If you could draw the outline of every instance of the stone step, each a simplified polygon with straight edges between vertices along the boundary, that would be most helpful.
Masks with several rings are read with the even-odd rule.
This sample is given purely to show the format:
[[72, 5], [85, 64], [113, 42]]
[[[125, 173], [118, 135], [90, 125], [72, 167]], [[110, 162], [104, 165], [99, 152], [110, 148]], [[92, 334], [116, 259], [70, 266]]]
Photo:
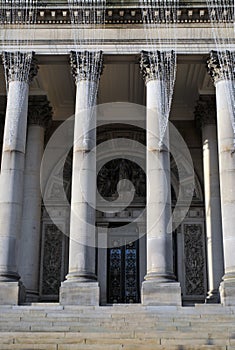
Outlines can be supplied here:
[[146, 350], [179, 350], [183, 349], [188, 350], [226, 350], [233, 349], [225, 346], [227, 345], [212, 345], [194, 344], [192, 339], [192, 344], [177, 344], [173, 345], [168, 343], [168, 344], [157, 345], [153, 344], [148, 344], [146, 341], [145, 344], [138, 344], [134, 343], [130, 344], [126, 344], [125, 341], [121, 342], [117, 344], [86, 344], [88, 343], [76, 344], [67, 343], [61, 344], [56, 344], [58, 343], [50, 344], [46, 343], [46, 338], [44, 344], [0, 344], [0, 350], [9, 350], [7, 349], [16, 350], [24, 350], [28, 349], [31, 350], [35, 349], [42, 350], [68, 350], [87, 349], [97, 350], [101, 349], [114, 350], [119, 349], [117, 350], [126, 349], [133, 350], [137, 349]]
[[116, 305], [112, 307], [99, 307], [63, 306], [56, 304], [35, 304], [31, 305], [8, 307], [0, 307], [0, 350], [15, 349], [25, 350], [29, 349], [52, 350], [80, 349], [105, 350], [119, 349], [164, 350], [235, 350], [235, 308], [216, 305], [207, 307], [207, 305], [187, 308], [171, 307], [144, 307], [140, 305]]
[[130, 350], [187, 350], [235, 350], [229, 347], [227, 349], [226, 346], [212, 346], [214, 345], [205, 346], [195, 345], [187, 346], [187, 348], [179, 347], [178, 345], [174, 346], [167, 346], [163, 345], [155, 346], [144, 344], [146, 345], [135, 345], [137, 344], [129, 345], [124, 344], [118, 345], [119, 344], [113, 345], [101, 345], [97, 346], [84, 344], [78, 344], [74, 345], [68, 344], [59, 344], [57, 347], [57, 344], [51, 345], [53, 344], [36, 345], [38, 344], [32, 345], [24, 345], [13, 344], [9, 345], [0, 345], [0, 350], [104, 350], [102, 349], [111, 350], [123, 350], [121, 349]]

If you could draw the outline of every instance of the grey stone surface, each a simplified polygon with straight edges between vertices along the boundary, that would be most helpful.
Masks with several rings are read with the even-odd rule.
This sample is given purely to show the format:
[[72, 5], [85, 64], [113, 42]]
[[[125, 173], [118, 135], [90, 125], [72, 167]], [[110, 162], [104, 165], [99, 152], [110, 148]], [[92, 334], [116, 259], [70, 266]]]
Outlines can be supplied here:
[[99, 286], [98, 282], [74, 282], [66, 281], [61, 284], [60, 293], [60, 303], [63, 305], [99, 305]]
[[221, 303], [224, 305], [228, 306], [235, 305], [235, 279], [231, 280], [226, 280], [220, 283], [220, 293]]
[[[203, 154], [204, 182], [205, 204], [206, 227], [207, 243], [208, 286], [209, 290], [207, 298], [207, 302], [219, 302], [219, 286], [224, 273], [222, 231], [221, 215], [220, 194], [219, 177], [217, 136], [216, 125], [212, 122], [202, 123], [202, 130]], [[208, 118], [207, 109], [202, 117]]]
[[147, 280], [149, 281], [144, 281], [142, 284], [142, 304], [145, 305], [175, 305], [180, 306], [181, 304], [181, 291], [180, 284], [176, 282], [170, 283], [161, 283], [157, 282], [154, 280]]
[[[3, 322], [0, 321], [0, 349], [9, 349], [13, 350], [32, 349], [57, 349], [93, 349], [104, 349], [111, 350], [115, 345], [117, 349], [179, 350], [183, 348], [189, 350], [228, 350], [235, 346], [234, 333], [234, 316], [235, 308], [218, 305], [200, 305], [196, 307], [156, 306], [144, 306], [139, 304], [131, 305], [123, 304], [103, 307], [75, 306], [67, 306], [62, 309], [54, 311], [57, 316], [53, 319], [45, 317], [46, 313], [54, 314], [50, 306], [44, 305], [44, 314], [38, 306], [9, 307]], [[81, 317], [68, 320], [72, 312], [75, 316], [78, 312]], [[22, 319], [14, 321], [13, 316], [20, 313]], [[5, 307], [0, 306], [0, 315], [4, 314]]]
[[21, 282], [1, 282], [0, 289], [0, 305], [16, 305], [20, 302], [24, 300], [25, 296], [25, 290]]
[[221, 287], [221, 298], [223, 303], [230, 305], [235, 304], [235, 288], [233, 288], [234, 282], [229, 282], [230, 278], [234, 280], [235, 272], [235, 261], [234, 257], [235, 245], [235, 237], [234, 233], [235, 219], [235, 166], [234, 139], [234, 133], [231, 121], [235, 116], [231, 116], [231, 109], [227, 99], [232, 83], [230, 80], [220, 80], [215, 83], [216, 89], [217, 111], [218, 135], [219, 157], [220, 180], [221, 198], [222, 222], [224, 255], [225, 273], [224, 280], [226, 280]]

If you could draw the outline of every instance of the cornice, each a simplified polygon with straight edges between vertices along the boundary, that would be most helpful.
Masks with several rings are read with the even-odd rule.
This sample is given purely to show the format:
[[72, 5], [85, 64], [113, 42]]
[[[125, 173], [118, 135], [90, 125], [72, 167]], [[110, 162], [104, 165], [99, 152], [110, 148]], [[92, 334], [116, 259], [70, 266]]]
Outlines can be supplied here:
[[[138, 3], [128, 3], [124, 5], [116, 5], [108, 4], [106, 7], [105, 24], [142, 24], [142, 11]], [[62, 25], [71, 23], [69, 9], [66, 3], [61, 2], [61, 4], [45, 3], [41, 3], [38, 9], [37, 16], [37, 24], [58, 24]], [[210, 23], [208, 11], [206, 4], [202, 3], [197, 3], [194, 5], [185, 2], [179, 6], [179, 9], [177, 15], [177, 23], [185, 23], [189, 24], [200, 23]], [[154, 23], [161, 23], [156, 16]]]
[[[114, 6], [116, 7], [111, 6], [106, 8], [105, 24], [142, 24], [142, 11], [140, 7], [136, 7], [132, 6], [128, 7]], [[38, 13], [37, 20], [37, 24], [71, 24], [70, 17], [68, 8], [60, 9], [62, 8], [47, 9], [49, 8], [44, 9], [42, 8]], [[210, 22], [207, 8], [190, 8], [186, 7], [178, 9], [177, 20], [178, 23], [206, 23]], [[157, 17], [154, 23], [160, 23]]]

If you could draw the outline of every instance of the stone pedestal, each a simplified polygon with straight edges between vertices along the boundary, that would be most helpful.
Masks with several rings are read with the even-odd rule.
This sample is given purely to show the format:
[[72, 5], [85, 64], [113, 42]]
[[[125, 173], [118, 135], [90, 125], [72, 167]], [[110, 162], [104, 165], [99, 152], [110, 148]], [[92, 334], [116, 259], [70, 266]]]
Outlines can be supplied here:
[[222, 304], [226, 306], [234, 306], [235, 304], [235, 278], [234, 278], [230, 280], [226, 280], [222, 282], [221, 282], [219, 290], [220, 292], [220, 299]]
[[100, 290], [98, 282], [78, 282], [64, 281], [66, 282], [62, 282], [60, 290], [60, 304], [65, 305], [88, 305], [98, 306], [100, 301]]
[[224, 254], [225, 274], [220, 287], [221, 301], [224, 305], [235, 305], [235, 260], [234, 256], [235, 248], [235, 233], [234, 229], [235, 225], [235, 163], [234, 140], [234, 132], [232, 123], [234, 123], [234, 114], [233, 103], [230, 91], [234, 94], [232, 82], [229, 78], [234, 73], [233, 71], [234, 63], [230, 61], [234, 58], [227, 52], [221, 54], [226, 56], [223, 61], [227, 63], [222, 66], [219, 59], [217, 52], [212, 52], [209, 60], [208, 61], [209, 72], [213, 79], [216, 89], [216, 94], [218, 134], [219, 158], [220, 180], [222, 219], [223, 240]]
[[71, 52], [71, 60], [72, 72], [76, 82], [76, 103], [74, 133], [73, 156], [73, 166], [71, 196], [70, 237], [69, 262], [69, 273], [66, 277], [67, 281], [62, 284], [60, 294], [60, 301], [62, 304], [95, 305], [99, 304], [99, 296], [97, 279], [95, 271], [96, 253], [96, 229], [95, 225], [96, 203], [96, 154], [95, 150], [96, 144], [96, 117], [94, 108], [96, 100], [97, 85], [99, 80], [102, 63], [102, 57], [101, 53], [84, 52], [85, 53]]
[[24, 302], [26, 297], [25, 293], [25, 289], [23, 285], [20, 281], [16, 281], [18, 282], [0, 282], [0, 305], [18, 305], [19, 303]]
[[166, 283], [162, 282], [160, 283], [155, 281], [147, 280], [142, 283], [142, 292], [141, 290], [142, 298], [142, 304], [145, 305], [159, 305], [176, 306], [180, 306], [181, 304], [181, 290], [180, 283], [174, 282], [170, 283]]
[[[146, 118], [147, 134], [147, 274], [142, 286], [142, 303], [146, 305], [164, 305], [171, 301], [171, 305], [181, 305], [181, 295], [179, 283], [175, 283], [175, 277], [173, 273], [173, 255], [172, 238], [171, 215], [171, 199], [170, 168], [169, 145], [169, 133], [167, 127], [162, 141], [161, 138], [161, 127], [160, 123], [162, 116], [162, 104], [161, 83], [162, 85], [161, 67], [155, 62], [159, 62], [152, 53], [142, 52], [141, 59], [141, 67], [142, 73], [146, 80], [147, 98], [147, 114]], [[157, 53], [159, 60], [161, 55]]]

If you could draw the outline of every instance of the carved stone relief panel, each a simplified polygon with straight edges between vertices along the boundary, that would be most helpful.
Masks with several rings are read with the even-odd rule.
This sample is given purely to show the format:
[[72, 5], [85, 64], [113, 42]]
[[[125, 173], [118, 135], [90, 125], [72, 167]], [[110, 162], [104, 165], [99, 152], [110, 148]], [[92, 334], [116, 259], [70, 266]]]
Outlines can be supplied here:
[[203, 221], [196, 220], [191, 222], [189, 221], [182, 224], [180, 228], [178, 228], [177, 237], [178, 235], [177, 243], [178, 247], [177, 251], [178, 257], [178, 278], [181, 284], [183, 296], [183, 301], [190, 303], [199, 302], [204, 302], [207, 289], [206, 280], [206, 259], [205, 244], [204, 225]]
[[184, 256], [185, 262], [185, 279], [186, 295], [205, 295], [204, 276], [205, 259], [204, 252], [204, 236], [202, 230], [202, 225], [198, 224], [185, 224], [184, 227], [184, 252], [185, 258]]
[[61, 231], [63, 231], [63, 224], [57, 226], [51, 222], [43, 222], [42, 238], [41, 261], [40, 286], [40, 295], [41, 299], [46, 300], [56, 300], [58, 299], [60, 283], [63, 281], [66, 273], [65, 263], [66, 253], [67, 240], [65, 236]]
[[[114, 199], [118, 197], [117, 189], [117, 185], [120, 180], [129, 180], [134, 185], [135, 189], [135, 197], [145, 198], [146, 194], [146, 177], [144, 171], [136, 163], [129, 160], [125, 159], [118, 158], [110, 161], [103, 166], [99, 172], [98, 176], [97, 183], [98, 190], [102, 197], [110, 197]], [[126, 183], [127, 188], [123, 188], [128, 191], [128, 183]]]

